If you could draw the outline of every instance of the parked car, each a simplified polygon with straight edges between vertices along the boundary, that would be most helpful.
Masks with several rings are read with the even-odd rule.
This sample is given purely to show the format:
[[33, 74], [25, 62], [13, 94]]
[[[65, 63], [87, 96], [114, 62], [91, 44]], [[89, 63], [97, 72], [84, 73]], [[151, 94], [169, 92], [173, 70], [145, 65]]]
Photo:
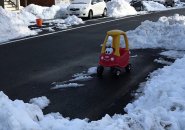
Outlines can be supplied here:
[[175, 1], [173, 0], [165, 0], [165, 1], [164, 5], [167, 6], [169, 6], [174, 7], [175, 5]]
[[69, 5], [67, 9], [67, 14], [65, 15], [75, 15], [79, 17], [89, 17], [87, 18], [91, 19], [95, 16], [103, 16], [103, 17], [107, 15], [107, 11], [106, 4], [104, 1], [105, 0], [73, 0], [70, 5]]
[[144, 10], [144, 6], [141, 0], [132, 0], [130, 3], [130, 5], [134, 7], [136, 10], [137, 11], [143, 11]]
[[155, 2], [159, 2], [160, 3], [167, 7], [168, 6], [174, 7], [175, 5], [175, 0], [154, 0]]

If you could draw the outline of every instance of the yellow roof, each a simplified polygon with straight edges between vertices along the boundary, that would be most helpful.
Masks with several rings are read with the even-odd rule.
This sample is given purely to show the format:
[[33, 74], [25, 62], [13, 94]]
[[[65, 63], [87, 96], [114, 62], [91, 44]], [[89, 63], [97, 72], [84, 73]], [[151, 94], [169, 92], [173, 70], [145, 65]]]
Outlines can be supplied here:
[[110, 30], [112, 31], [108, 31], [107, 34], [108, 35], [112, 35], [110, 36], [117, 35], [121, 35], [126, 33], [120, 30]]

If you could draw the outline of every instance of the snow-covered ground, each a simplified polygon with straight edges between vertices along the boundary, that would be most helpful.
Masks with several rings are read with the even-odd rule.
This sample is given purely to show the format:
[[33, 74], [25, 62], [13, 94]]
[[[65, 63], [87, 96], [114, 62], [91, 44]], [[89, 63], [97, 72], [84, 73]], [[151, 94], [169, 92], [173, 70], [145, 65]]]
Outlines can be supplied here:
[[[30, 25], [35, 24], [35, 20], [38, 18], [47, 19], [55, 19], [53, 20], [47, 20], [47, 22], [50, 21], [50, 25], [54, 25], [55, 28], [61, 29], [65, 29], [73, 25], [83, 24], [84, 23], [82, 19], [78, 18], [75, 16], [69, 16], [68, 18], [62, 19], [60, 19], [66, 17], [66, 13], [69, 3], [61, 2], [61, 3], [57, 5], [53, 5], [52, 7], [44, 7], [32, 4], [31, 4], [24, 8], [18, 13], [9, 12], [0, 7], [0, 44], [2, 44], [2, 42], [5, 42], [13, 39], [22, 38], [27, 36], [36, 35], [43, 30], [47, 30], [50, 32], [56, 31], [51, 27], [50, 27], [42, 29], [37, 29], [31, 30], [27, 27]], [[113, 0], [107, 3], [107, 12], [109, 17], [121, 17], [129, 15], [134, 15], [140, 13], [142, 14], [144, 12], [138, 12], [129, 4], [130, 0]], [[150, 1], [144, 1], [143, 3], [147, 11], [165, 10], [167, 8], [163, 6], [163, 5], [156, 2]], [[179, 7], [180, 5], [181, 7], [183, 3], [178, 2]]]
[[80, 82], [90, 80], [93, 78], [91, 75], [96, 74], [97, 67], [92, 67], [88, 69], [87, 72], [85, 71], [81, 73], [74, 74], [70, 80], [61, 82], [54, 82], [53, 85], [56, 85], [50, 89], [55, 89], [70, 88], [74, 88], [84, 86], [86, 85], [84, 84], [75, 83], [78, 81], [82, 81]]
[[[185, 21], [184, 16], [175, 15], [171, 17], [165, 17], [160, 18], [158, 22], [145, 22], [139, 27], [135, 30], [128, 32], [129, 36], [135, 35], [133, 42], [131, 42], [132, 48], [153, 48], [160, 47], [166, 49], [170, 49], [169, 51], [165, 51], [160, 54], [177, 59], [174, 63], [169, 66], [166, 66], [151, 73], [148, 79], [145, 83], [141, 83], [141, 88], [137, 91], [142, 91], [142, 95], [141, 93], [134, 102], [128, 104], [124, 109], [128, 113], [124, 115], [117, 114], [111, 117], [107, 115], [100, 120], [94, 121], [89, 122], [88, 119], [80, 120], [82, 119], [74, 119], [64, 118], [61, 114], [57, 113], [52, 113], [44, 115], [41, 109], [37, 105], [26, 103], [20, 100], [11, 101], [3, 92], [0, 92], [0, 130], [183, 130], [185, 126], [184, 124], [185, 120], [185, 84], [184, 80], [185, 74], [185, 57], [184, 53], [185, 49], [185, 42], [179, 42], [179, 39], [183, 40], [185, 36], [184, 30], [185, 25]], [[97, 70], [94, 66], [87, 71], [88, 74], [93, 74]], [[38, 98], [35, 98], [33, 102], [37, 102], [42, 103], [46, 101], [45, 99], [38, 101]], [[172, 40], [174, 38], [168, 39], [172, 33], [176, 35], [176, 39]], [[81, 74], [77, 74], [72, 77], [77, 77], [81, 76]], [[155, 27], [155, 31], [150, 31], [150, 29]], [[167, 31], [167, 33], [163, 32], [164, 27]], [[142, 40], [145, 44], [140, 44]], [[142, 28], [139, 32], [138, 28]], [[166, 40], [169, 40], [167, 45]], [[150, 38], [150, 42], [145, 42], [149, 40]], [[141, 37], [143, 35], [146, 37]], [[162, 34], [163, 40], [161, 37]]]
[[[36, 35], [42, 30], [40, 29], [31, 30], [28, 26], [34, 24], [37, 18], [50, 19], [52, 19], [60, 17], [60, 18], [63, 17], [65, 11], [68, 4], [63, 4], [50, 7], [43, 7], [31, 4], [31, 5], [28, 6], [24, 8], [20, 11], [20, 13], [11, 12], [4, 10], [0, 5], [0, 45], [7, 41], [14, 39], [26, 37], [27, 36]], [[64, 19], [50, 20], [50, 22], [56, 24], [56, 28], [65, 29], [72, 25], [73, 25], [83, 24], [84, 22], [79, 18], [75, 16], [70, 16]], [[50, 31], [54, 31], [51, 27], [49, 28], [45, 28], [45, 30], [47, 29]]]

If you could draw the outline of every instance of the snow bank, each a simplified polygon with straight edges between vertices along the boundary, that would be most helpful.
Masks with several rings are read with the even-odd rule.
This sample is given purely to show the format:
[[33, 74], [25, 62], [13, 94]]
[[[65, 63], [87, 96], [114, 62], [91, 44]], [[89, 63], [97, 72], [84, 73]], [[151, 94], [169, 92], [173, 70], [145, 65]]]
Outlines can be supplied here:
[[42, 119], [43, 118], [43, 114], [41, 110], [38, 106], [30, 104], [24, 103], [23, 101], [19, 100], [17, 100], [13, 101], [8, 98], [3, 92], [0, 92], [0, 130], [29, 130], [33, 129], [36, 130], [40, 130], [39, 124], [38, 123], [38, 119]]
[[144, 22], [138, 27], [134, 30], [132, 31], [128, 31], [127, 33], [129, 38], [130, 48], [134, 49], [135, 48], [161, 48], [179, 50], [185, 50], [185, 16], [181, 16], [177, 14], [176, 15], [169, 17], [161, 17], [157, 22], [147, 21]]
[[146, 84], [144, 92], [144, 96], [141, 97], [133, 103], [127, 105], [126, 109], [128, 113], [136, 113], [138, 116], [145, 115], [143, 118], [143, 121], [147, 121], [146, 123], [151, 127], [147, 127], [148, 129], [155, 128], [157, 127], [155, 126], [161, 126], [157, 129], [161, 129], [165, 127], [169, 129], [170, 130], [181, 130], [185, 127], [183, 122], [185, 121], [185, 100], [184, 102], [185, 94], [185, 81], [184, 83], [185, 69], [184, 65], [185, 63], [185, 56], [184, 58], [176, 60], [174, 64], [170, 66], [167, 66], [162, 69], [160, 69], [151, 74], [152, 78], [146, 82]]
[[31, 104], [35, 104], [35, 105], [39, 106], [39, 108], [43, 109], [49, 105], [50, 101], [46, 96], [43, 96], [41, 97], [29, 99], [31, 100], [29, 101]]
[[84, 23], [82, 19], [77, 17], [78, 16], [73, 15], [71, 16], [70, 16], [64, 20], [66, 24], [71, 25], [76, 25], [83, 24]]
[[51, 7], [44, 7], [32, 4], [29, 5], [23, 9], [23, 10], [32, 14], [39, 18], [46, 19], [52, 19], [56, 18], [65, 17], [66, 15], [66, 10], [67, 12], [66, 8], [68, 7], [69, 3], [63, 3], [59, 5], [54, 5]]
[[151, 1], [142, 1], [145, 9], [147, 11], [155, 11], [166, 10], [167, 9], [164, 5], [157, 2]]
[[4, 42], [12, 39], [25, 37], [27, 36], [34, 35], [38, 34], [34, 31], [32, 31], [28, 28], [27, 23], [28, 25], [28, 21], [24, 21], [22, 20], [23, 16], [21, 16], [16, 13], [9, 12], [5, 10], [1, 7], [0, 8], [0, 42]]
[[[3, 42], [13, 39], [21, 38], [24, 37], [38, 34], [41, 30], [42, 31], [41, 29], [35, 30], [34, 31], [29, 29], [28, 26], [31, 25], [31, 22], [35, 22], [37, 17], [40, 17], [45, 19], [47, 18], [51, 19], [57, 17], [61, 14], [61, 12], [57, 13], [56, 11], [58, 8], [60, 12], [61, 10], [62, 9], [58, 6], [47, 7], [43, 7], [35, 5], [32, 4], [20, 11], [20, 13], [9, 12], [0, 7], [0, 45], [2, 41]], [[73, 25], [83, 24], [84, 23], [81, 18], [79, 18], [75, 16], [70, 16], [65, 19], [51, 20], [49, 21], [55, 23], [56, 27], [57, 28], [61, 29], [65, 29]], [[51, 28], [47, 28], [44, 30], [48, 29], [50, 31], [55, 31]]]
[[128, 2], [124, 0], [112, 0], [108, 2], [107, 3], [107, 13], [109, 17], [122, 17], [128, 15], [132, 15], [137, 14], [137, 11], [133, 8], [135, 7], [130, 6], [129, 2]]

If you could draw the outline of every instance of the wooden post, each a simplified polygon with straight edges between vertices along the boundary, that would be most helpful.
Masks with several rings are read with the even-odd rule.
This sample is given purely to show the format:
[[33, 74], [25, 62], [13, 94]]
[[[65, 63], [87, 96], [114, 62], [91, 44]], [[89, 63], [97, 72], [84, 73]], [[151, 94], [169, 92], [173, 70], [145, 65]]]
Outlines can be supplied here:
[[20, 0], [16, 0], [16, 7], [19, 11], [20, 7]]

